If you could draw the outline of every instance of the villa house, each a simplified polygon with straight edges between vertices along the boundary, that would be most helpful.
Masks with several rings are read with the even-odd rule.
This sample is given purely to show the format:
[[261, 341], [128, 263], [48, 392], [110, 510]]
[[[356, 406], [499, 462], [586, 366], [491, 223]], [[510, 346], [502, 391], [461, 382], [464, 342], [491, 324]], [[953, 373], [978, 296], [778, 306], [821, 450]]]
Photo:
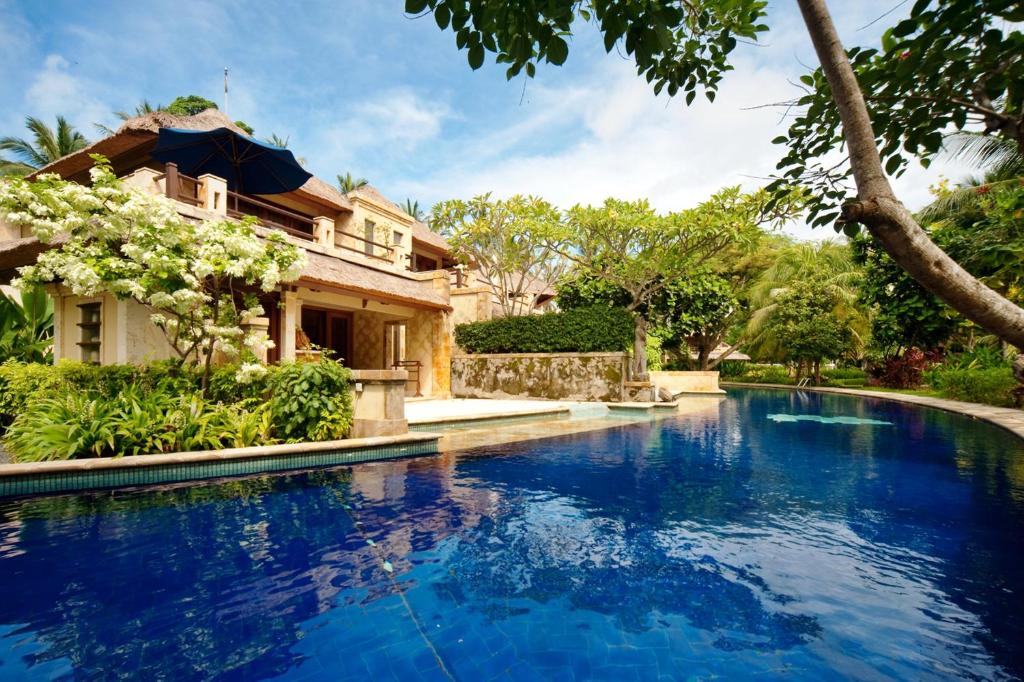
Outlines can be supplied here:
[[[162, 194], [176, 201], [180, 214], [196, 219], [256, 216], [262, 229], [281, 229], [306, 250], [308, 263], [298, 280], [283, 285], [262, 299], [266, 317], [250, 323], [265, 326], [274, 346], [267, 361], [290, 360], [318, 352], [313, 347], [329, 348], [348, 366], [361, 370], [408, 369], [407, 395], [449, 396], [452, 316], [452, 261], [445, 241], [369, 186], [345, 194], [313, 176], [296, 190], [267, 196], [231, 191], [225, 179], [214, 175], [186, 176], [172, 163], [160, 163], [151, 156], [162, 128], [202, 131], [226, 128], [244, 135], [225, 115], [215, 109], [190, 117], [176, 117], [159, 111], [126, 121], [115, 133], [40, 170], [74, 181], [87, 182], [92, 153], [108, 157], [119, 177], [141, 191]], [[135, 363], [171, 357], [171, 350], [142, 305], [107, 296], [86, 300], [57, 285], [50, 290], [55, 299], [55, 357], [104, 363]], [[46, 246], [0, 223], [0, 283], [8, 283], [19, 266], [31, 263]]]

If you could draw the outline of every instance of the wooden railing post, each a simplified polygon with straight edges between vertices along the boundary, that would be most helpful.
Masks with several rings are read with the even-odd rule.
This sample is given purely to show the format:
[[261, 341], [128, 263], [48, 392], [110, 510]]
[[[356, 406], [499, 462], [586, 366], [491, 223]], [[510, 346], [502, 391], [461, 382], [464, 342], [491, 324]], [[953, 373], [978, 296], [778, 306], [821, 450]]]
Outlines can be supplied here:
[[165, 178], [165, 195], [169, 198], [177, 200], [179, 195], [179, 181], [177, 164], [172, 162], [168, 162], [165, 167], [166, 171]]

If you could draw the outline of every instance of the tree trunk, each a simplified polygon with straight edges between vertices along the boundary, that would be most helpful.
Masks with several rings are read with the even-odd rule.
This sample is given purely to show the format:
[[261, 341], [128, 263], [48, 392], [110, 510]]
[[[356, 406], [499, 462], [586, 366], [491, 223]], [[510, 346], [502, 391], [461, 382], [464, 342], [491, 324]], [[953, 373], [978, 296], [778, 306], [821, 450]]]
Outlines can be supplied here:
[[646, 343], [647, 337], [647, 322], [641, 315], [634, 313], [634, 334], [633, 355], [631, 369], [631, 381], [647, 381], [649, 378], [647, 368]]
[[709, 367], [709, 359], [712, 348], [705, 342], [703, 342], [698, 345], [698, 371], [708, 371]]
[[815, 386], [821, 386], [820, 359], [815, 359], [813, 363], [813, 369]]
[[879, 242], [893, 260], [925, 288], [969, 319], [1018, 348], [1024, 348], [1024, 311], [980, 282], [936, 246], [894, 194], [884, 172], [863, 95], [839, 38], [824, 0], [797, 0], [839, 113], [859, 200], [843, 207], [843, 218], [849, 222], [862, 223]]

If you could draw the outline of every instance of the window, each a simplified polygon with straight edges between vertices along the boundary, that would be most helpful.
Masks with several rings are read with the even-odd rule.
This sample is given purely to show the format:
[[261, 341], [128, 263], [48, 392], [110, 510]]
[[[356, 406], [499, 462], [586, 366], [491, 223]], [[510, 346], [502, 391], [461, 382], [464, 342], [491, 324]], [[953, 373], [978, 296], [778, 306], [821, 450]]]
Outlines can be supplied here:
[[392, 246], [400, 246], [402, 243], [402, 234], [399, 230], [394, 230], [393, 235]]
[[366, 255], [374, 256], [374, 244], [373, 244], [375, 233], [375, 223], [368, 219], [364, 221], [364, 246]]
[[79, 343], [81, 360], [84, 362], [98, 364], [100, 360], [101, 320], [101, 306], [99, 302], [78, 305], [80, 312], [80, 321], [78, 325], [80, 329], [80, 338]]

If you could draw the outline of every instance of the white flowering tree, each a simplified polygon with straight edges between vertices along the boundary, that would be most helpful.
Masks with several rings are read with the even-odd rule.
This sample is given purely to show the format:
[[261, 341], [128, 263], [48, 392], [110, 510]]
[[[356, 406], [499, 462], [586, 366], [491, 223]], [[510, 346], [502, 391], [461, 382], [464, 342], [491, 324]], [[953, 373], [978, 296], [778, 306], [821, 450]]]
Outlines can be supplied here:
[[[169, 199], [128, 188], [117, 179], [106, 159], [96, 154], [89, 187], [46, 174], [31, 182], [18, 178], [0, 182], [0, 214], [10, 225], [26, 227], [41, 241], [56, 246], [40, 255], [36, 264], [21, 268], [17, 286], [62, 283], [78, 296], [93, 296], [108, 293], [120, 299], [132, 299], [150, 309], [152, 321], [162, 330], [182, 362], [202, 363], [204, 392], [208, 386], [212, 359], [217, 351], [245, 361], [273, 345], [264, 332], [244, 332], [242, 321], [264, 314], [256, 293], [273, 291], [279, 283], [297, 279], [304, 264], [304, 253], [277, 231], [257, 236], [253, 220], [190, 220], [180, 215]], [[239, 375], [250, 376], [258, 369], [248, 362]]]

